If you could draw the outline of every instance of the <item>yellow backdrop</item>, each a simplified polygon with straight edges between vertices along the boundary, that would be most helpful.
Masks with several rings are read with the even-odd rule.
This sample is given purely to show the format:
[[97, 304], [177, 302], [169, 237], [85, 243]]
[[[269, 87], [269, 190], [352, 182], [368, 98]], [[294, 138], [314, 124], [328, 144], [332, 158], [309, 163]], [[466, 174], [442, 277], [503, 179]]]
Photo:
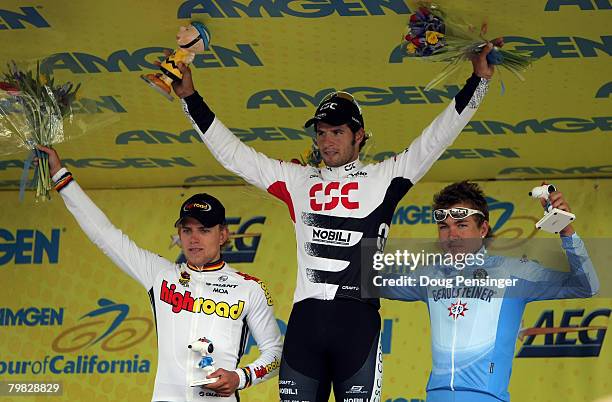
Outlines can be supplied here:
[[[0, 378], [8, 380], [63, 380], [65, 400], [116, 400], [147, 401], [151, 396], [156, 364], [156, 336], [146, 290], [114, 266], [84, 235], [57, 195], [46, 205], [18, 204], [16, 192], [2, 192], [0, 197], [3, 207], [0, 211], [0, 280], [5, 289], [0, 294], [0, 308], [13, 311], [38, 309], [27, 314], [26, 324], [0, 326]], [[87, 192], [114, 223], [140, 245], [172, 260], [179, 256], [179, 247], [172, 246], [173, 224], [182, 200], [193, 193], [204, 190], [223, 200], [235, 239], [225, 255], [228, 261], [252, 261], [232, 264], [265, 280], [275, 300], [275, 311], [283, 331], [290, 312], [296, 272], [295, 241], [291, 235], [292, 225], [285, 205], [252, 187], [235, 188], [215, 187], [183, 189], [93, 190]], [[532, 303], [524, 315], [523, 328], [541, 327], [596, 326], [604, 328], [565, 334], [541, 335], [532, 340], [531, 345], [548, 345], [552, 353], [566, 347], [563, 342], [597, 349], [598, 357], [571, 358], [567, 357], [516, 358], [510, 391], [515, 401], [592, 401], [597, 397], [612, 394], [610, 337], [605, 334], [612, 305], [609, 298]], [[385, 374], [383, 390], [384, 401], [399, 402], [424, 400], [424, 389], [430, 367], [429, 328], [426, 308], [421, 303], [385, 302], [382, 307]], [[543, 238], [555, 236], [534, 232], [533, 223], [542, 215], [540, 204], [526, 195], [537, 182], [527, 181], [518, 183], [484, 183], [484, 190], [490, 197], [492, 223], [503, 237]], [[608, 180], [560, 180], [555, 183], [565, 194], [577, 217], [575, 227], [584, 238], [605, 241], [612, 235], [612, 228], [601, 223], [610, 221], [609, 201], [612, 196], [612, 186]], [[435, 237], [436, 231], [428, 210], [432, 196], [444, 183], [422, 183], [409, 192], [399, 207], [390, 237]], [[98, 316], [100, 298], [129, 308], [129, 315], [99, 343], [92, 342], [111, 327], [120, 307]], [[243, 392], [245, 401], [276, 401], [276, 380]], [[23, 374], [10, 374], [7, 362], [32, 361]], [[608, 266], [597, 266], [602, 282], [609, 281]], [[119, 362], [112, 373], [111, 361], [132, 361], [129, 371], [125, 362], [123, 374]], [[247, 350], [246, 361], [256, 357], [255, 346]], [[96, 355], [96, 370], [88, 373], [87, 366]], [[518, 354], [527, 338], [516, 341]]]

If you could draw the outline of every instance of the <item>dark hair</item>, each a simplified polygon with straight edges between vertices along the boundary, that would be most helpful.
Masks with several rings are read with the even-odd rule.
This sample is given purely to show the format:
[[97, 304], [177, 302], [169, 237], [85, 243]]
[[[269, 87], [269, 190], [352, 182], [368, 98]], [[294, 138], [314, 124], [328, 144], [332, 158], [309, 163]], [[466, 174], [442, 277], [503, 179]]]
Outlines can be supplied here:
[[[361, 125], [354, 122], [351, 122], [347, 123], [349, 128], [353, 134], [355, 137], [355, 135], [359, 129], [363, 128]], [[368, 136], [364, 133], [364, 137], [359, 146], [359, 151], [360, 153], [363, 147], [364, 147], [367, 140], [368, 140]]]
[[[459, 203], [466, 203], [472, 208], [483, 212], [484, 217], [478, 214], [472, 215], [475, 217], [479, 228], [485, 220], [489, 222], [489, 215], [488, 206], [483, 192], [477, 183], [466, 181], [461, 181], [449, 185], [444, 188], [438, 193], [434, 195], [433, 202], [433, 209], [448, 208]], [[490, 228], [485, 236], [488, 238], [493, 237]]]
[[[351, 122], [346, 123], [349, 128], [353, 134], [354, 138], [356, 136], [355, 135], [359, 129], [364, 128], [359, 124], [351, 121]], [[367, 140], [368, 140], [368, 136], [364, 133], [364, 137], [359, 146], [359, 151], [360, 153], [363, 147], [364, 147]], [[314, 126], [315, 134], [315, 139], [316, 137], [317, 129], [317, 125], [316, 122]]]
[[228, 232], [228, 237], [224, 243], [220, 245], [221, 254], [228, 246], [230, 246], [232, 242], [232, 241], [230, 237], [229, 227], [228, 227], [227, 223], [223, 222], [225, 223], [220, 224], [220, 230], [227, 230]]

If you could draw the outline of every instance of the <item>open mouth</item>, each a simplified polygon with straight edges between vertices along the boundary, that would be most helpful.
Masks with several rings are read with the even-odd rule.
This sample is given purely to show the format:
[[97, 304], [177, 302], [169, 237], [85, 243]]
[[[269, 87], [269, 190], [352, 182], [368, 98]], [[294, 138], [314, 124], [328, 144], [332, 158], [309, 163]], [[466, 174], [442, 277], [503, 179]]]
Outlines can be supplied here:
[[325, 150], [327, 151], [323, 151], [323, 155], [325, 155], [327, 157], [332, 157], [338, 154], [338, 152], [333, 150]]

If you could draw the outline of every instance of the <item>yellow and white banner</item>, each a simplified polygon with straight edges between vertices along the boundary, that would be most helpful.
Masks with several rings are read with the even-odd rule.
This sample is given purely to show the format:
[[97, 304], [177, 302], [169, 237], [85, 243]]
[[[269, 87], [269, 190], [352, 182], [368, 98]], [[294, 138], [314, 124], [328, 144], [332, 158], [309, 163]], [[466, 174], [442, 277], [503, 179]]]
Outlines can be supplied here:
[[[457, 93], [472, 70], [470, 64], [431, 93], [423, 88], [444, 66], [401, 57], [398, 50], [411, 10], [409, 0], [164, 0], [132, 1], [4, 0], [0, 6], [0, 71], [11, 60], [31, 60], [49, 57], [43, 66], [61, 80], [83, 83], [75, 112], [117, 120], [58, 146], [69, 168], [78, 169], [84, 188], [129, 188], [194, 185], [221, 185], [241, 183], [240, 179], [226, 172], [200, 143], [176, 100], [172, 103], [150, 89], [139, 77], [158, 70], [153, 62], [163, 57], [163, 50], [177, 48], [175, 37], [178, 27], [196, 19], [206, 24], [212, 34], [211, 50], [195, 58], [192, 68], [196, 86], [218, 117], [245, 142], [277, 159], [290, 160], [310, 146], [312, 133], [302, 127], [324, 95], [333, 90], [350, 90], [363, 107], [366, 129], [373, 134], [372, 146], [364, 152], [364, 160], [377, 160], [403, 150]], [[612, 37], [609, 32], [610, 0], [521, 0], [506, 2], [488, 0], [449, 0], [440, 2], [450, 13], [476, 25], [488, 21], [488, 37], [505, 36], [506, 48], [528, 50], [538, 59], [520, 81], [507, 71], [497, 71], [483, 105], [463, 133], [427, 175], [425, 181], [449, 181], [470, 178], [476, 179], [612, 177], [612, 165], [609, 155], [612, 118], [610, 111]], [[16, 189], [25, 154], [0, 157], [0, 188]], [[67, 127], [74, 134], [80, 127]]]

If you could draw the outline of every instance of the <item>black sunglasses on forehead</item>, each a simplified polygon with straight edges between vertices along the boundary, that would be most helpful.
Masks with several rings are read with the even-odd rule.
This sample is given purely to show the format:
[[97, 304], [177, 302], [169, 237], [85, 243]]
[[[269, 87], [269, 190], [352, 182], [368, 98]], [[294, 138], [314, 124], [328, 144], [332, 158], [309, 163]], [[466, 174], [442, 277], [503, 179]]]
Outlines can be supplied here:
[[456, 208], [442, 209], [437, 209], [433, 211], [433, 218], [435, 222], [443, 222], [450, 214], [450, 217], [456, 220], [464, 219], [474, 214], [478, 214], [485, 217], [484, 213], [478, 210], [462, 207], [454, 207]]

